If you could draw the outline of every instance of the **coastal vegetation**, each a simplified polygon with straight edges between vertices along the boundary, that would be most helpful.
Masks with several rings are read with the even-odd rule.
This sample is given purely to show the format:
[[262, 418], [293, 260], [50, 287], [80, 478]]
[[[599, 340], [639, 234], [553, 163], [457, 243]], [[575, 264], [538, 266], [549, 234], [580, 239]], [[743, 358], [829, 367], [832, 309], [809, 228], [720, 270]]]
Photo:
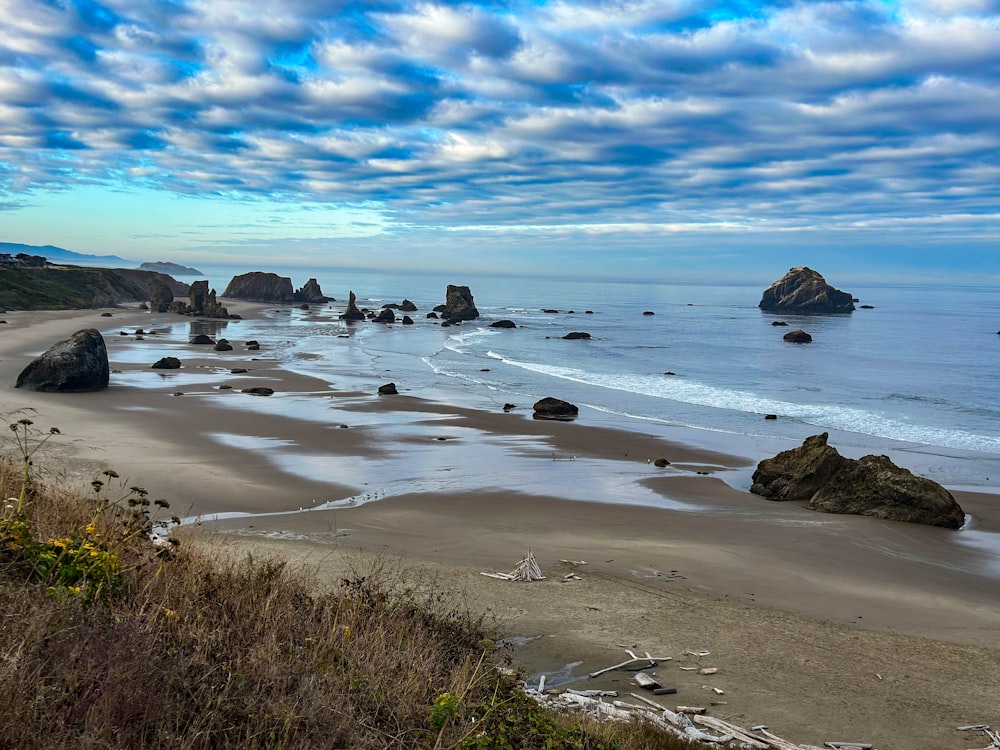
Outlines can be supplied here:
[[523, 690], [493, 623], [461, 607], [431, 578], [405, 585], [384, 560], [327, 587], [278, 559], [214, 554], [203, 544], [181, 543], [169, 501], [149, 498], [142, 486], [130, 485], [109, 468], [94, 478], [89, 491], [74, 491], [66, 479], [36, 463], [46, 445], [61, 438], [58, 428], [40, 429], [28, 412], [10, 417], [11, 446], [0, 455], [0, 490], [6, 499], [0, 517], [0, 682], [5, 688], [0, 734], [8, 748], [323, 748], [693, 748], [644, 722], [599, 724], [583, 716], [556, 714], [534, 702]]
[[48, 266], [41, 267], [16, 267], [0, 266], [0, 308], [11, 310], [58, 310], [87, 309], [115, 305], [125, 302], [139, 302], [147, 300], [150, 281], [154, 278], [168, 279], [176, 293], [186, 294], [187, 286], [157, 272], [132, 269], [88, 268], [73, 266]]

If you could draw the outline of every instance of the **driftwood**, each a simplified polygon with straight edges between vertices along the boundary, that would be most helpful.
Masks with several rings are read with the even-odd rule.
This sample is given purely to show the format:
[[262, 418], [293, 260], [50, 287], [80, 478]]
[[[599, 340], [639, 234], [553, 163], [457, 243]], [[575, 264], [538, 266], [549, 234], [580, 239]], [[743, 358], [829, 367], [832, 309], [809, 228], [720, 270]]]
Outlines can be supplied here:
[[634, 680], [640, 687], [651, 690], [662, 687], [658, 681], [644, 672], [639, 671], [634, 676]]
[[992, 744], [981, 750], [1000, 750], [1000, 732], [991, 729], [990, 725], [984, 724], [971, 725], [961, 726], [957, 728], [960, 731], [976, 731], [985, 734]]
[[520, 561], [511, 573], [494, 573], [482, 572], [481, 575], [503, 580], [527, 582], [546, 579], [545, 578], [529, 547], [529, 549], [526, 557]]
[[621, 669], [627, 669], [632, 665], [646, 661], [646, 665], [639, 667], [639, 669], [643, 669], [657, 666], [659, 662], [669, 661], [673, 658], [669, 656], [661, 657], [652, 657], [649, 652], [645, 652], [644, 657], [638, 657], [631, 650], [625, 649], [626, 653], [632, 658], [621, 663], [590, 673], [588, 677], [593, 678], [610, 671]]

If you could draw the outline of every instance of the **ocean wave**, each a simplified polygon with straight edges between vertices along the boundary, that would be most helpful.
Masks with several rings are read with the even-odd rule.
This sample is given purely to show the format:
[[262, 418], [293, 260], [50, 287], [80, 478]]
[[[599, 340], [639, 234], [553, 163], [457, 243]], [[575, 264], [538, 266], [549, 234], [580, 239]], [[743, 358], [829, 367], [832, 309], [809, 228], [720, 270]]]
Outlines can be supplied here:
[[815, 403], [798, 403], [772, 398], [748, 391], [708, 385], [687, 379], [658, 375], [616, 374], [583, 371], [577, 368], [520, 361], [500, 356], [494, 352], [487, 352], [488, 356], [499, 359], [508, 365], [543, 375], [586, 385], [704, 407], [734, 411], [749, 414], [776, 414], [818, 427], [862, 434], [889, 439], [985, 453], [1000, 453], [1000, 437], [901, 421], [875, 411], [833, 404]]

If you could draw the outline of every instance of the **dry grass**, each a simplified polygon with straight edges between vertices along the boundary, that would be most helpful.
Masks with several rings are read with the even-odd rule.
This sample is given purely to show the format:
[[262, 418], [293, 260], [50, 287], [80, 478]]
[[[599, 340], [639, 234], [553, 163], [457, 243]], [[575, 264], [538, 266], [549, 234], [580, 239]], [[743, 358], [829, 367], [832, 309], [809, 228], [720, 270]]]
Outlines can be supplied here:
[[[9, 748], [475, 748], [687, 748], [646, 726], [596, 725], [578, 717], [556, 717], [526, 697], [515, 679], [501, 675], [495, 666], [506, 657], [494, 647], [492, 627], [439, 594], [434, 584], [400, 589], [390, 567], [378, 562], [334, 586], [323, 588], [302, 571], [290, 571], [282, 560], [215, 556], [183, 546], [157, 545], [149, 538], [158, 521], [141, 488], [117, 488], [113, 473], [98, 479], [93, 496], [81, 497], [44, 483], [20, 447], [0, 462], [0, 493], [10, 499], [0, 518], [0, 675], [4, 706], [0, 714], [0, 747]], [[27, 441], [41, 439], [22, 424]], [[44, 555], [55, 556], [53, 564], [37, 565]], [[100, 559], [110, 561], [102, 568], [86, 561]]]

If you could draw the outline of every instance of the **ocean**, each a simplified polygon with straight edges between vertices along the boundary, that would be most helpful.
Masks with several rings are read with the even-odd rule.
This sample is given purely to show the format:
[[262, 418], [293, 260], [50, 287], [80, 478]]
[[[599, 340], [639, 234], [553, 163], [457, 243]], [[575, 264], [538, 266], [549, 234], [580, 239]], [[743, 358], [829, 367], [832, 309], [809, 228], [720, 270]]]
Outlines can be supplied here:
[[[802, 316], [764, 313], [756, 306], [767, 283], [633, 283], [618, 281], [308, 269], [212, 267], [202, 269], [220, 296], [233, 275], [260, 269], [290, 276], [296, 289], [314, 276], [333, 303], [303, 309], [273, 308], [259, 321], [244, 321], [222, 336], [268, 341], [268, 353], [289, 369], [322, 378], [339, 389], [372, 390], [391, 379], [401, 392], [446, 403], [496, 410], [511, 402], [527, 410], [536, 399], [551, 395], [581, 406], [579, 421], [660, 433], [710, 448], [731, 450], [734, 446], [754, 461], [800, 443], [806, 436], [829, 431], [831, 443], [844, 455], [887, 454], [900, 465], [952, 488], [1000, 493], [1000, 294], [995, 286], [970, 286], [856, 283], [827, 279], [872, 307], [844, 315]], [[360, 323], [350, 327], [336, 319], [351, 289], [357, 294], [359, 306], [374, 308], [408, 299], [417, 305], [413, 326]], [[470, 286], [481, 316], [477, 321], [444, 328], [425, 315], [443, 301], [448, 283]], [[784, 343], [783, 334], [798, 327], [813, 335], [812, 344]], [[516, 329], [495, 329], [487, 324], [504, 318], [516, 322]], [[749, 485], [749, 472], [727, 479], [745, 490]], [[591, 334], [590, 340], [563, 340], [573, 330]]]

